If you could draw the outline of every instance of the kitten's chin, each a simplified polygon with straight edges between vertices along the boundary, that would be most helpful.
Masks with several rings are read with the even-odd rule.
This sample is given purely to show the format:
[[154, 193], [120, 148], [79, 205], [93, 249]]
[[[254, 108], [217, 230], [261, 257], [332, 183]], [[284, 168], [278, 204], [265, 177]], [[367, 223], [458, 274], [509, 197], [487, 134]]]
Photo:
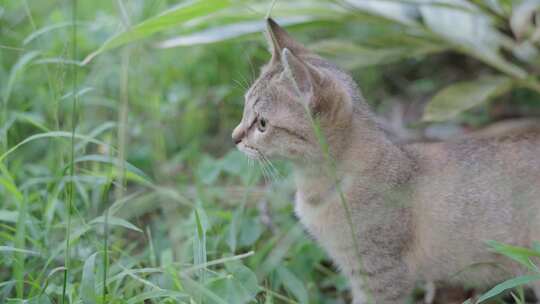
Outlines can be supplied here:
[[241, 144], [237, 145], [237, 149], [245, 155], [250, 159], [256, 160], [260, 159], [260, 152], [254, 148], [248, 146], [244, 144], [240, 143]]

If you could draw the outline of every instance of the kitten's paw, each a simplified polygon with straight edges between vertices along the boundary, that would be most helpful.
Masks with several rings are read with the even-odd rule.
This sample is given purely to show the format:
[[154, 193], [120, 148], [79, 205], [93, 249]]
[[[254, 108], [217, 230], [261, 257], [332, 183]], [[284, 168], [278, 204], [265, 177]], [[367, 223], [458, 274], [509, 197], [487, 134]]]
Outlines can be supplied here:
[[436, 291], [436, 287], [434, 283], [430, 281], [425, 283], [425, 288], [424, 303], [427, 304], [431, 304], [434, 302]]

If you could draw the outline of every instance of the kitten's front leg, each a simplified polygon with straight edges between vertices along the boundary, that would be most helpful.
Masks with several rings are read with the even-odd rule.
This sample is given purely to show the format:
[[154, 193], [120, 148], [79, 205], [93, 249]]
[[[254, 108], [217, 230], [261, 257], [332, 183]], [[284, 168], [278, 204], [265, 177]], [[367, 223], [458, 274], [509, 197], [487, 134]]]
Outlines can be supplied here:
[[353, 298], [353, 300], [352, 304], [365, 304], [369, 303], [369, 299], [366, 293], [364, 284], [361, 277], [351, 277], [349, 281], [350, 281], [350, 287]]
[[[353, 304], [399, 304], [406, 303], [411, 296], [414, 285], [414, 281], [410, 279], [403, 267], [396, 266], [390, 269], [384, 269], [379, 272], [374, 272], [363, 278], [355, 272], [350, 278], [351, 289], [353, 296]], [[367, 289], [365, 284], [369, 285], [369, 289]]]

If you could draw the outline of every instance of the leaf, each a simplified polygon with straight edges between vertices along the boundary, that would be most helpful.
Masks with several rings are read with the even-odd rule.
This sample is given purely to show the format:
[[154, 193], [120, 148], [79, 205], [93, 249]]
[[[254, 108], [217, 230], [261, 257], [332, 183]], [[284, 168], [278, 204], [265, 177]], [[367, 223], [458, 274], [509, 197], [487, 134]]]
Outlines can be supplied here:
[[491, 18], [480, 11], [477, 7], [466, 1], [462, 0], [447, 0], [439, 2], [441, 4], [445, 3], [453, 5], [444, 6], [440, 5], [436, 6], [428, 4], [420, 6], [420, 11], [425, 25], [433, 32], [455, 45], [458, 50], [469, 54], [491, 66], [513, 77], [522, 79], [527, 76], [527, 72], [504, 59], [499, 52], [501, 47], [507, 39], [500, 33], [496, 29]]
[[0, 246], [0, 252], [12, 252], [25, 254], [27, 255], [40, 256], [40, 253], [35, 251], [25, 249], [17, 248], [9, 246]]
[[450, 119], [455, 117], [462, 112], [485, 102], [492, 98], [502, 94], [511, 89], [513, 84], [511, 79], [504, 77], [486, 77], [474, 81], [460, 82], [450, 85], [439, 92], [433, 97], [426, 107], [423, 119], [427, 121], [441, 121]]
[[534, 281], [540, 280], [540, 274], [535, 275], [531, 275], [518, 277], [504, 282], [495, 286], [495, 287], [490, 290], [482, 295], [475, 303], [480, 303], [488, 299], [498, 295], [507, 290], [523, 285], [528, 284]]
[[29, 304], [53, 304], [47, 294], [41, 294], [37, 296], [32, 298], [25, 301], [24, 302], [24, 303]]
[[17, 223], [18, 213], [17, 211], [14, 211], [0, 210], [0, 221], [8, 222], [13, 223]]
[[[88, 161], [105, 163], [113, 165], [116, 165], [121, 161], [117, 158], [108, 156], [105, 155], [94, 154], [90, 155], [87, 155], [79, 157], [74, 160], [74, 163], [84, 162]], [[141, 170], [126, 161], [122, 161], [123, 165], [129, 171], [133, 173], [147, 181], [150, 181], [150, 178]]]
[[[18, 207], [18, 217], [16, 227], [15, 242], [15, 246], [19, 248], [25, 248], [26, 246], [27, 231], [28, 203], [27, 199], [20, 199]], [[15, 251], [15, 261], [13, 269], [13, 277], [17, 280], [16, 287], [16, 291], [17, 297], [22, 297], [24, 292], [25, 265], [25, 256], [18, 251]]]
[[[151, 302], [150, 300], [161, 298], [171, 298], [177, 300], [173, 303], [185, 303], [183, 302], [175, 302], [181, 299], [186, 299], [189, 297], [185, 294], [177, 291], [167, 290], [154, 290], [152, 291], [144, 292], [130, 298], [127, 302], [129, 304], [144, 303]], [[167, 301], [163, 303], [168, 303]]]
[[428, 44], [428, 43], [412, 45], [404, 45], [397, 47], [374, 48], [356, 44], [350, 41], [333, 39], [320, 41], [310, 46], [315, 52], [325, 54], [334, 57], [334, 61], [340, 66], [350, 70], [370, 66], [386, 64], [392, 63], [406, 58], [423, 55], [443, 51], [449, 47], [443, 44]]
[[[159, 48], [168, 48], [213, 43], [232, 39], [254, 33], [258, 33], [264, 30], [266, 26], [265, 22], [261, 20], [253, 21], [240, 22], [207, 29], [188, 35], [180, 36], [163, 41], [156, 45]], [[304, 23], [314, 19], [309, 17], [300, 16], [298, 17], [293, 17], [281, 20], [279, 22], [281, 26]]]
[[230, 151], [226, 156], [221, 159], [222, 169], [227, 172], [234, 175], [243, 175], [249, 168], [247, 165], [246, 157], [236, 149]]
[[[72, 132], [60, 131], [51, 131], [53, 132], [38, 133], [26, 138], [22, 141], [18, 143], [7, 151], [0, 155], [0, 162], [6, 157], [17, 149], [21, 146], [35, 140], [45, 138], [72, 138]], [[78, 134], [74, 134], [74, 138], [86, 140], [88, 142], [94, 143], [108, 147], [106, 143], [84, 135]]]
[[[28, 64], [40, 54], [38, 51], [33, 51], [25, 54], [18, 60], [12, 68], [10, 72], [9, 77], [7, 81], [7, 85], [5, 87], [3, 97], [3, 103], [7, 104], [11, 94], [15, 81], [17, 77], [25, 68]], [[3, 106], [6, 107], [6, 105]]]
[[347, 3], [362, 11], [383, 17], [403, 24], [412, 25], [416, 24], [416, 20], [418, 16], [418, 13], [414, 5], [407, 3], [402, 3], [389, 1], [369, 0], [346, 0]]
[[518, 262], [530, 270], [537, 270], [536, 264], [535, 266], [530, 259], [532, 257], [540, 257], [540, 252], [535, 251], [527, 248], [514, 246], [505, 244], [491, 240], [486, 242], [495, 252], [499, 253], [508, 257]]
[[95, 282], [94, 272], [95, 266], [95, 258], [97, 253], [93, 253], [85, 262], [83, 268], [81, 284], [80, 288], [81, 298], [84, 304], [90, 304], [97, 303], [96, 289]]
[[[200, 212], [204, 212], [203, 208], [198, 210], [196, 208], [194, 211], [195, 216], [196, 232], [195, 239], [193, 243], [194, 257], [194, 265], [206, 264], [207, 262], [206, 234], [206, 228], [201, 219]], [[204, 268], [201, 268], [199, 272], [200, 280], [204, 283], [206, 279], [206, 272]]]
[[263, 229], [261, 223], [252, 217], [250, 218], [246, 218], [241, 220], [242, 225], [240, 231], [240, 233], [238, 241], [240, 246], [250, 246], [254, 244], [258, 240], [262, 233]]
[[[71, 22], [62, 22], [55, 24], [49, 25], [34, 31], [23, 40], [23, 45], [26, 45], [37, 38], [51, 31], [52, 31], [63, 28], [72, 26], [74, 24]], [[75, 23], [78, 25], [84, 25], [84, 23]]]
[[226, 269], [231, 274], [225, 277], [225, 278], [214, 281], [209, 284], [210, 289], [215, 293], [220, 296], [228, 303], [239, 303], [237, 304], [247, 303], [254, 299], [259, 290], [256, 276], [250, 269], [238, 262], [226, 263]]
[[197, 1], [186, 3], [182, 3], [173, 7], [154, 17], [148, 19], [132, 27], [125, 31], [114, 36], [109, 39], [97, 50], [87, 56], [83, 61], [83, 65], [88, 63], [96, 56], [105, 51], [136, 41], [140, 40], [158, 32], [173, 28], [185, 22], [197, 17], [204, 16], [217, 11], [226, 7], [230, 4], [230, 0], [205, 0], [203, 1]]
[[307, 291], [303, 282], [293, 273], [285, 267], [281, 266], [276, 270], [279, 276], [286, 289], [294, 295], [297, 300], [301, 303], [309, 303], [309, 299]]
[[540, 7], [540, 0], [523, 0], [513, 8], [512, 14], [510, 20], [510, 26], [516, 38], [521, 39], [534, 27], [533, 22], [533, 17], [535, 13]]
[[205, 155], [199, 163], [197, 170], [197, 176], [204, 184], [208, 185], [212, 184], [217, 181], [222, 170], [222, 163], [209, 156]]
[[19, 190], [17, 186], [15, 185], [11, 179], [0, 177], [0, 186], [3, 186], [6, 191], [7, 189], [7, 192], [12, 194], [18, 204], [19, 203], [23, 200], [23, 195]]
[[[127, 221], [121, 218], [116, 217], [109, 215], [108, 220], [108, 224], [110, 225], [123, 227], [132, 230], [139, 232], [143, 232], [141, 229]], [[91, 224], [104, 224], [105, 222], [105, 217], [103, 216], [98, 216], [88, 223]]]

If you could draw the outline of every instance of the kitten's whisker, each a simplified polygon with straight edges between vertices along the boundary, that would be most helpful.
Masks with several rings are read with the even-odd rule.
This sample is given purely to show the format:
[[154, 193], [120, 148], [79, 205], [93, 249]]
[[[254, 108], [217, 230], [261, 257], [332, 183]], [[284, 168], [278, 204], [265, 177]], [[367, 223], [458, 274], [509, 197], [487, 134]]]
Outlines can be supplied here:
[[272, 180], [272, 181], [276, 181], [277, 179], [277, 177], [274, 171], [269, 163], [267, 159], [265, 159], [265, 165], [267, 169]]
[[277, 181], [278, 179], [278, 174], [277, 170], [270, 161], [267, 157], [262, 154], [261, 153], [261, 158], [269, 174], [273, 181]]
[[266, 158], [269, 165], [273, 171], [275, 176], [276, 180], [278, 180], [282, 179], [282, 177], [279, 171], [275, 166], [270, 159]]
[[256, 75], [254, 66], [252, 61], [251, 58], [248, 58], [248, 62], [250, 66], [251, 75], [250, 82], [250, 87], [253, 82], [254, 84], [255, 78], [256, 80]]
[[247, 90], [247, 86], [246, 88], [245, 85], [238, 80], [237, 79], [233, 79], [233, 81], [239, 89], [243, 90]]
[[264, 158], [261, 153], [259, 160], [260, 165], [261, 163], [261, 167], [266, 175], [267, 175], [271, 182], [271, 175], [268, 169], [267, 165]]
[[268, 184], [268, 177], [267, 172], [262, 162], [258, 161], [260, 162], [257, 162], [257, 163], [259, 166], [262, 174], [266, 184], [267, 182]]
[[250, 86], [250, 82], [247, 78], [246, 76], [241, 73], [239, 73], [240, 77], [241, 77], [246, 88], [246, 91]]
[[279, 173], [268, 157], [261, 153], [262, 159], [263, 159], [266, 166], [267, 166], [268, 170], [271, 174], [274, 181], [277, 181], [279, 176]]

